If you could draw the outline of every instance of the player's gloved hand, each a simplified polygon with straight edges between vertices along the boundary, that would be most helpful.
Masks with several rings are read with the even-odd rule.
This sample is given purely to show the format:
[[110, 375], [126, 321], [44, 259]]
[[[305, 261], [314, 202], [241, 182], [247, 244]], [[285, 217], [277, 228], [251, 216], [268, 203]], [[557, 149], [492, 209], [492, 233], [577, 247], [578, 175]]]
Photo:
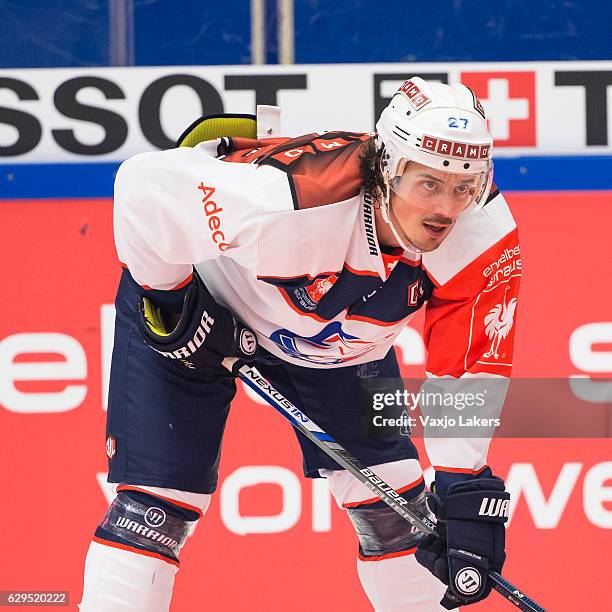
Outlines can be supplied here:
[[430, 495], [428, 502], [437, 519], [437, 530], [441, 537], [427, 536], [417, 547], [416, 560], [449, 587], [440, 603], [445, 609], [452, 609], [477, 602], [487, 597], [492, 587], [487, 577], [489, 571], [501, 572], [505, 559], [505, 527], [508, 517], [510, 495], [506, 490], [502, 479], [493, 476], [453, 483], [448, 487], [444, 501], [436, 495]]
[[215, 301], [199, 276], [194, 270], [193, 279], [187, 288], [181, 307], [174, 312], [156, 305], [145, 294], [139, 298], [139, 319], [138, 324], [141, 335], [150, 347], [165, 357], [186, 368], [195, 370], [220, 364], [224, 357], [237, 357], [243, 359], [252, 359], [257, 349], [257, 341], [254, 333], [234, 318], [229, 310]]

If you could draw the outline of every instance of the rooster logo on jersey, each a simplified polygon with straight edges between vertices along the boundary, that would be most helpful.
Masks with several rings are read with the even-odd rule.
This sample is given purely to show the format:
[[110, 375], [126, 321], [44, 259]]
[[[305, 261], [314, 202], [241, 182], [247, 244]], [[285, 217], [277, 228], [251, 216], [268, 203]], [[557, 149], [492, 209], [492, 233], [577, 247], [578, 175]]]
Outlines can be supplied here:
[[310, 286], [306, 287], [306, 291], [314, 303], [318, 302], [332, 287], [337, 280], [337, 276], [334, 274], [323, 278], [316, 279]]
[[517, 298], [513, 298], [506, 304], [506, 297], [509, 287], [506, 288], [502, 302], [495, 305], [484, 318], [485, 332], [488, 338], [491, 339], [491, 346], [488, 352], [484, 354], [484, 357], [492, 357], [499, 359], [498, 349], [501, 341], [507, 337], [514, 324], [514, 317], [517, 304]]
[[[307, 337], [299, 335], [286, 329], [281, 329], [274, 331], [269, 338], [287, 354], [295, 358], [313, 363], [331, 365], [353, 360], [367, 353], [375, 348], [376, 344], [362, 340], [345, 332], [342, 328], [341, 322], [335, 321], [325, 326], [320, 332], [313, 336]], [[341, 357], [316, 354], [311, 353], [312, 348], [340, 353]]]

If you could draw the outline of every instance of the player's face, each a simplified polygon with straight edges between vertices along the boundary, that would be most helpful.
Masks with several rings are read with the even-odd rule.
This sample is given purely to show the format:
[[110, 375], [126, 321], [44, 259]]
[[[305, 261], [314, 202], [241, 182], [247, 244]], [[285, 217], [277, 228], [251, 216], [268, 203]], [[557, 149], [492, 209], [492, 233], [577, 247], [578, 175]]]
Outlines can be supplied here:
[[460, 214], [470, 206], [480, 188], [481, 174], [455, 174], [434, 169], [415, 162], [409, 162], [402, 176], [393, 180], [390, 195], [390, 213], [395, 227], [413, 246], [424, 252], [436, 249], [448, 235]]

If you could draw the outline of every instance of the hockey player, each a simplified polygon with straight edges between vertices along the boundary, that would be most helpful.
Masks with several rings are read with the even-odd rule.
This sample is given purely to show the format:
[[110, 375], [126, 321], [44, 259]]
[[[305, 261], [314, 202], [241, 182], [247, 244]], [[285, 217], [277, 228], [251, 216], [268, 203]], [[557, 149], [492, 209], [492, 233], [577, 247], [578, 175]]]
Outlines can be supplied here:
[[[403, 84], [381, 115], [375, 134], [337, 132], [276, 139], [256, 139], [251, 118], [236, 116], [207, 120], [191, 128], [175, 150], [137, 155], [120, 166], [115, 186], [115, 241], [124, 269], [116, 300], [116, 321], [107, 424], [108, 481], [116, 484], [117, 495], [95, 533], [86, 560], [82, 611], [167, 611], [183, 544], [205, 513], [216, 487], [221, 440], [236, 381], [220, 364], [225, 355], [251, 359], [269, 381], [363, 463], [370, 466], [422, 512], [426, 512], [424, 479], [415, 447], [404, 436], [368, 437], [360, 427], [359, 395], [363, 378], [399, 378], [399, 370], [392, 344], [411, 316], [424, 305], [428, 376], [467, 380], [477, 377], [507, 377], [510, 373], [514, 312], [521, 268], [515, 223], [502, 196], [492, 184], [491, 139], [481, 103], [466, 86], [427, 83], [416, 76]], [[490, 594], [487, 572], [503, 568], [508, 492], [486, 464], [488, 438], [426, 439], [426, 450], [435, 469], [435, 512], [443, 539], [425, 538], [310, 442], [299, 437], [306, 477], [326, 477], [336, 502], [346, 510], [359, 538], [358, 574], [368, 597], [376, 611], [429, 611], [476, 603]]]

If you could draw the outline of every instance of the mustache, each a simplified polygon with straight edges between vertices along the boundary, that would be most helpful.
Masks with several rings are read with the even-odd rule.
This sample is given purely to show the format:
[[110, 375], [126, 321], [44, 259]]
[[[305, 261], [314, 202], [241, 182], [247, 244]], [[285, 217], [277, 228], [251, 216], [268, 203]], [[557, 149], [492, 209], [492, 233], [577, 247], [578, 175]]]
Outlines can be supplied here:
[[423, 219], [422, 222], [427, 223], [434, 223], [442, 225], [446, 225], [450, 226], [454, 223], [455, 219], [441, 215], [435, 214], [437, 215], [430, 216]]

